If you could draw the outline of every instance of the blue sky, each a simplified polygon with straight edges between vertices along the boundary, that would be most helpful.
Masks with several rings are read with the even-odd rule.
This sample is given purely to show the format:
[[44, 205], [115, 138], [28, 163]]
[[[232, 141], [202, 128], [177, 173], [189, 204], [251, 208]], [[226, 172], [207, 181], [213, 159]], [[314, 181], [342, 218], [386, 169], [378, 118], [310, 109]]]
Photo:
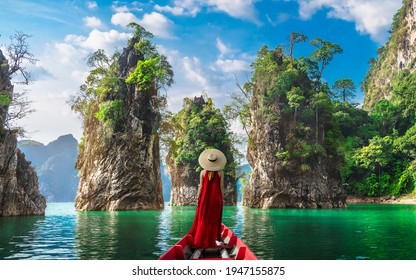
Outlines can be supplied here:
[[[368, 60], [376, 55], [376, 49], [386, 42], [392, 18], [401, 5], [401, 0], [197, 0], [131, 1], [38, 0], [1, 0], [0, 5], [0, 44], [7, 44], [10, 36], [17, 30], [33, 35], [29, 40], [32, 51], [39, 60], [36, 65], [30, 67], [37, 78], [28, 88], [36, 112], [21, 122], [30, 133], [30, 137], [46, 144], [61, 135], [71, 133], [79, 140], [82, 135], [81, 120], [70, 110], [66, 102], [76, 92], [89, 72], [84, 59], [90, 53], [101, 48], [109, 54], [124, 47], [131, 31], [124, 26], [133, 20], [155, 34], [154, 42], [158, 47], [159, 51], [167, 56], [175, 72], [175, 84], [167, 91], [170, 109], [175, 112], [181, 108], [183, 98], [199, 95], [203, 90], [212, 98], [219, 108], [229, 101], [227, 93], [236, 91], [235, 76], [243, 83], [251, 77], [250, 63], [255, 59], [257, 50], [265, 44], [272, 48], [287, 43], [287, 37], [292, 32], [300, 32], [312, 39], [317, 37], [339, 44], [345, 52], [336, 56], [324, 73], [324, 78], [331, 86], [338, 78], [352, 78], [358, 87], [368, 69]], [[309, 44], [301, 44], [295, 50], [295, 56], [308, 56], [313, 49]], [[362, 102], [362, 92], [357, 92], [357, 102]], [[232, 125], [233, 130], [239, 131], [238, 125]]]

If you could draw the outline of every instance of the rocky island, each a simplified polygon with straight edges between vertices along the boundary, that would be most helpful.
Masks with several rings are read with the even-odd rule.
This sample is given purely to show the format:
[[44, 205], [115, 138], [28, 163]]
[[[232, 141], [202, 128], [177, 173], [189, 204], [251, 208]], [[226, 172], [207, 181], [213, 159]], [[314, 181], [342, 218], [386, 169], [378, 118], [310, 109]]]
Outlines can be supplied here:
[[[247, 159], [252, 169], [249, 184], [243, 192], [243, 205], [258, 208], [328, 208], [345, 207], [346, 194], [342, 185], [340, 173], [338, 167], [342, 159], [336, 148], [337, 142], [341, 141], [340, 133], [331, 114], [331, 102], [320, 79], [321, 71], [315, 71], [316, 79], [311, 79], [306, 71], [305, 62], [284, 54], [283, 50], [279, 47], [273, 50], [263, 47], [258, 53], [258, 57], [254, 64], [254, 71], [252, 80], [244, 87], [253, 93], [249, 104], [250, 116], [250, 125], [248, 141]], [[320, 61], [309, 60], [311, 64], [318, 66]]]
[[155, 47], [149, 40], [153, 35], [134, 23], [135, 33], [122, 53], [109, 58], [101, 51], [94, 53], [89, 59], [89, 64], [94, 68], [83, 87], [84, 93], [93, 95], [86, 103], [85, 95], [79, 96], [73, 100], [72, 107], [84, 117], [84, 137], [79, 146], [79, 155], [75, 167], [80, 170], [80, 180], [75, 205], [77, 210], [125, 210], [164, 209], [160, 171], [159, 136], [158, 131], [161, 119], [160, 109], [165, 103], [164, 96], [160, 96], [160, 88], [171, 85], [173, 72], [165, 57], [158, 54]]
[[173, 137], [169, 142], [170, 144], [169, 153], [166, 160], [168, 169], [172, 183], [170, 205], [175, 206], [185, 206], [196, 205], [197, 197], [197, 192], [200, 181], [200, 171], [202, 170], [198, 162], [198, 158], [202, 151], [208, 148], [215, 148], [221, 150], [226, 156], [227, 160], [227, 164], [225, 168], [224, 187], [224, 205], [235, 206], [237, 202], [237, 196], [235, 166], [232, 143], [230, 139], [225, 120], [219, 109], [215, 108], [212, 99], [201, 96], [190, 99], [186, 98], [184, 101], [183, 109], [173, 116], [171, 122], [171, 126], [173, 130]]
[[17, 147], [16, 131], [5, 128], [5, 123], [7, 116], [10, 103], [13, 97], [13, 87], [11, 83], [8, 62], [0, 49], [0, 216], [35, 215], [45, 215], [46, 199], [39, 193], [38, 184], [38, 179], [35, 170], [25, 158], [25, 157]]

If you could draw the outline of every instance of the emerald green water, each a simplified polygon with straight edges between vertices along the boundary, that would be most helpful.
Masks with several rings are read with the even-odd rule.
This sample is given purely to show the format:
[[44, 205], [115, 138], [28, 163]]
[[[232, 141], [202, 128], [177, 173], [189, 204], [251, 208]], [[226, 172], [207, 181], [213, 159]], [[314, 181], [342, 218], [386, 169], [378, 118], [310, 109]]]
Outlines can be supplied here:
[[[346, 209], [274, 209], [268, 210], [239, 207], [224, 207], [223, 222], [233, 230], [252, 250], [260, 259], [320, 260], [343, 259], [416, 259], [416, 205], [351, 205]], [[76, 212], [72, 203], [49, 203], [45, 217], [0, 217], [0, 259], [156, 259], [183, 236], [191, 228], [195, 207], [166, 207], [161, 211], [103, 212]]]

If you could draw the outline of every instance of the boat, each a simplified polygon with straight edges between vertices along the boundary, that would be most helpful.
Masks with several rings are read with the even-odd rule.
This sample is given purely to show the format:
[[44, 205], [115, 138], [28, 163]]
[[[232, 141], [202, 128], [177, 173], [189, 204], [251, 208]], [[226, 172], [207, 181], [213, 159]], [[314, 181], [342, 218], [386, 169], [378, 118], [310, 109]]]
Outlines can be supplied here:
[[221, 230], [222, 242], [213, 248], [193, 248], [194, 241], [192, 236], [188, 234], [186, 235], [162, 255], [158, 260], [259, 260], [256, 256], [243, 241], [239, 238], [226, 226], [222, 223]]

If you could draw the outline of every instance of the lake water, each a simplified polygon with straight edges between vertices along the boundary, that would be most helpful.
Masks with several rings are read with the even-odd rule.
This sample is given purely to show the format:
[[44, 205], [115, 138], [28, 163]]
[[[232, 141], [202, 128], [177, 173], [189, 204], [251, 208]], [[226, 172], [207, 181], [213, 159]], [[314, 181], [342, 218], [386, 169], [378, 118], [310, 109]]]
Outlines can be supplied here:
[[[223, 222], [241, 238], [260, 259], [317, 260], [348, 259], [382, 259], [387, 260], [416, 259], [416, 205], [351, 205], [345, 209], [253, 209], [242, 207], [224, 207]], [[0, 259], [156, 259], [190, 230], [193, 219], [195, 207], [166, 207], [161, 211], [101, 212], [78, 212], [74, 210], [73, 203], [49, 203], [44, 217], [0, 217]]]

